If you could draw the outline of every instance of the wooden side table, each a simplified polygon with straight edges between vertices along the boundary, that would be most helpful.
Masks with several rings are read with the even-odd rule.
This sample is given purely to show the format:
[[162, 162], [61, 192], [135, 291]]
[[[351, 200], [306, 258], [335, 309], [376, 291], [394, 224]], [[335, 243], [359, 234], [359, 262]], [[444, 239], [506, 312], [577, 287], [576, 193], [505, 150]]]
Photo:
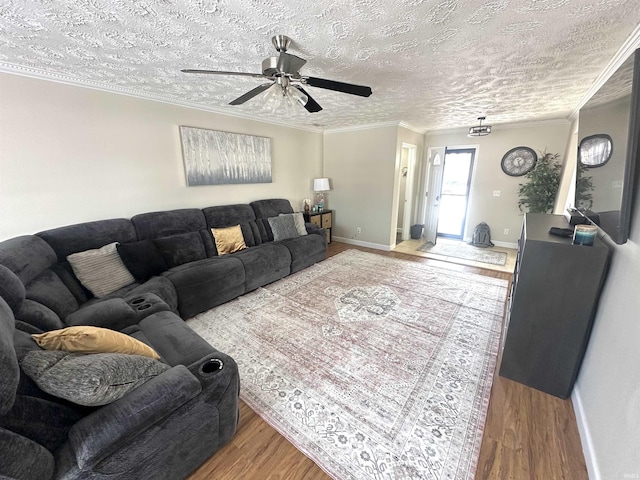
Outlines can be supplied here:
[[305, 222], [313, 223], [319, 227], [326, 230], [326, 238], [327, 244], [331, 243], [332, 239], [332, 210], [324, 210], [321, 212], [306, 212], [303, 214]]

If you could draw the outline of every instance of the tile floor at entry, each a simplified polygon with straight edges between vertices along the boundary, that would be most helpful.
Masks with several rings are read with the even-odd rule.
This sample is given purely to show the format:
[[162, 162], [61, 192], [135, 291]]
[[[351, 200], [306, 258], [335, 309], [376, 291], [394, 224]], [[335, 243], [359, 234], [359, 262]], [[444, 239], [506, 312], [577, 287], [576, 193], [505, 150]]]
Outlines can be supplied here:
[[[467, 266], [471, 266], [481, 268], [508, 273], [513, 273], [517, 254], [517, 250], [512, 248], [500, 247], [490, 247], [491, 251], [508, 253], [505, 265], [496, 265], [454, 257], [441, 255], [418, 251], [418, 249], [425, 241], [423, 238], [421, 239], [411, 239], [403, 241], [398, 240], [396, 247], [391, 251], [414, 255], [458, 264]], [[459, 243], [462, 241], [458, 240], [438, 237], [437, 243]]]

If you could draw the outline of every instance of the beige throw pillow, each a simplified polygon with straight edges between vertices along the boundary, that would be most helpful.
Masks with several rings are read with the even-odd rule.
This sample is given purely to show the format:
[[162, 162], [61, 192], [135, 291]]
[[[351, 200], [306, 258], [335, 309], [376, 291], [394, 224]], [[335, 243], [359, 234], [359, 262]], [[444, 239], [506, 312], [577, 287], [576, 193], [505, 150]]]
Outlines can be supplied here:
[[99, 249], [89, 250], [72, 254], [67, 257], [78, 280], [98, 298], [105, 296], [119, 289], [136, 282], [135, 280], [122, 261], [117, 250], [118, 241], [104, 246]]
[[289, 216], [293, 217], [295, 226], [297, 231], [300, 236], [307, 235], [308, 233], [306, 229], [303, 214], [299, 212], [288, 214], [281, 214], [278, 216]]
[[67, 352], [88, 354], [95, 353], [118, 353], [144, 356], [156, 359], [161, 358], [153, 349], [142, 342], [125, 334], [104, 328], [89, 326], [75, 326], [51, 331], [40, 334], [33, 334], [32, 336], [38, 345], [45, 350], [62, 350]]
[[247, 248], [244, 239], [240, 225], [236, 225], [236, 226], [224, 228], [212, 228], [211, 231], [213, 235], [218, 253], [220, 255], [228, 254]]

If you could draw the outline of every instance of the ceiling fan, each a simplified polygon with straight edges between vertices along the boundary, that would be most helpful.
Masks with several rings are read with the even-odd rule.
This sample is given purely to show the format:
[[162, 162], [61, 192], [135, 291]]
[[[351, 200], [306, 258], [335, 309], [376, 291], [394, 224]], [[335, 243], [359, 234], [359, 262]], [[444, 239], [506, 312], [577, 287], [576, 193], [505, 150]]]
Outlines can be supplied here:
[[291, 39], [284, 35], [276, 35], [271, 39], [279, 55], [264, 59], [262, 63], [262, 73], [254, 73], [191, 69], [181, 69], [185, 73], [246, 76], [267, 79], [271, 81], [258, 86], [239, 97], [229, 103], [231, 105], [239, 105], [268, 90], [273, 93], [270, 100], [273, 109], [282, 102], [290, 104], [296, 102], [302, 105], [310, 113], [321, 111], [322, 107], [315, 101], [301, 85], [322, 88], [364, 97], [368, 97], [373, 93], [370, 87], [302, 75], [298, 71], [306, 64], [306, 60], [286, 52], [291, 43]]

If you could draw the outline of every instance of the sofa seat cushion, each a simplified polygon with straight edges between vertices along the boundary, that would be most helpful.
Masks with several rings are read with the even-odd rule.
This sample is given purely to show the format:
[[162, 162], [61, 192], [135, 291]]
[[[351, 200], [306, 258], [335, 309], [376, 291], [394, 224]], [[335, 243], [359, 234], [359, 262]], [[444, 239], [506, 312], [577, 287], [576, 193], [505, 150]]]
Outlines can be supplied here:
[[278, 245], [286, 246], [291, 255], [291, 274], [301, 270], [325, 259], [327, 247], [325, 237], [320, 235], [312, 234], [278, 242]]
[[238, 254], [233, 254], [195, 261], [172, 268], [162, 275], [170, 279], [176, 290], [178, 297], [178, 310], [182, 318], [187, 318], [221, 304], [244, 293], [245, 271], [243, 264], [239, 259], [234, 257]]
[[242, 251], [233, 254], [234, 258], [239, 259], [243, 264], [245, 272], [245, 291], [248, 292], [289, 275], [291, 263], [291, 254], [286, 246], [272, 243], [266, 243], [256, 247], [252, 247]]
[[80, 354], [58, 351], [31, 351], [22, 359], [21, 366], [27, 375], [32, 378], [41, 389], [50, 394], [80, 405], [91, 406], [99, 406], [108, 404], [124, 396], [152, 378], [169, 369], [168, 365], [147, 357], [114, 353]]

